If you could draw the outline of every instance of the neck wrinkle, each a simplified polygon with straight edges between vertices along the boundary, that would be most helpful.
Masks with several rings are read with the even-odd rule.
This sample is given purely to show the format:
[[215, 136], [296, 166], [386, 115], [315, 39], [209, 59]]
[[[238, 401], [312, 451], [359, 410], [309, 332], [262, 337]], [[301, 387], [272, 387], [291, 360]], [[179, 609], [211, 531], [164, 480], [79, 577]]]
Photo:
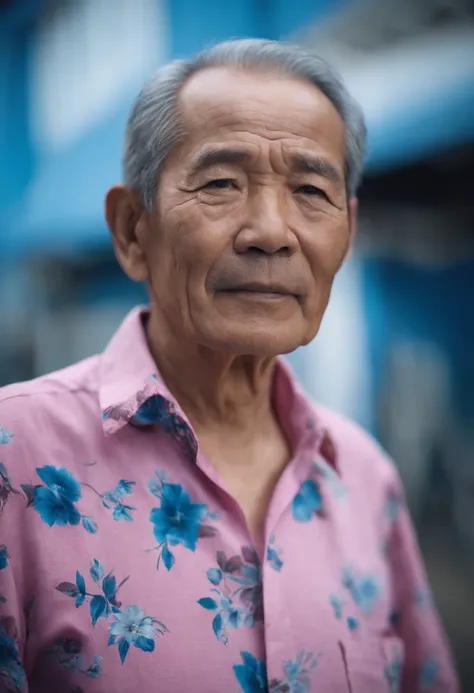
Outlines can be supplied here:
[[274, 372], [277, 361], [275, 357], [262, 357], [250, 355], [233, 355], [216, 352], [202, 346], [178, 342], [168, 332], [163, 339], [164, 330], [155, 329], [150, 319], [146, 327], [146, 332], [150, 350], [162, 379], [194, 427], [198, 429], [225, 426], [230, 428], [249, 430], [257, 428], [275, 414], [272, 408], [273, 380]]

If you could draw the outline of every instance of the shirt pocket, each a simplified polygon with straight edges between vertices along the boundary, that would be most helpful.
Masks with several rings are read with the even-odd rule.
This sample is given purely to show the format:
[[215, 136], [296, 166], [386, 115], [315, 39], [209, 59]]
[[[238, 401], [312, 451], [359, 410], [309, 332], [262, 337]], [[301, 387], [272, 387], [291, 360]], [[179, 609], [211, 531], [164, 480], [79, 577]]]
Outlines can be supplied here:
[[394, 636], [372, 636], [359, 640], [341, 642], [340, 647], [345, 669], [349, 693], [401, 693], [401, 687], [404, 659], [404, 646], [402, 641]]

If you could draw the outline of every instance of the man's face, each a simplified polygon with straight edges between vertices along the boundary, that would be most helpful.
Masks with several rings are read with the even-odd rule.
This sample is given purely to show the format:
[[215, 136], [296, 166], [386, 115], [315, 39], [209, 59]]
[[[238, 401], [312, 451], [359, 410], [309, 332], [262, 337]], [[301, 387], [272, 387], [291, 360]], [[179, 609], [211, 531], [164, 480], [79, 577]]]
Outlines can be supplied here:
[[154, 311], [167, 321], [175, 335], [212, 349], [235, 354], [273, 355], [286, 353], [311, 340], [317, 332], [329, 298], [332, 282], [347, 252], [350, 238], [350, 227], [344, 177], [345, 133], [343, 122], [329, 100], [310, 83], [263, 72], [244, 72], [226, 68], [211, 68], [198, 73], [185, 84], [178, 98], [186, 133], [184, 141], [168, 156], [160, 178], [157, 197], [157, 214], [146, 237], [145, 258]]

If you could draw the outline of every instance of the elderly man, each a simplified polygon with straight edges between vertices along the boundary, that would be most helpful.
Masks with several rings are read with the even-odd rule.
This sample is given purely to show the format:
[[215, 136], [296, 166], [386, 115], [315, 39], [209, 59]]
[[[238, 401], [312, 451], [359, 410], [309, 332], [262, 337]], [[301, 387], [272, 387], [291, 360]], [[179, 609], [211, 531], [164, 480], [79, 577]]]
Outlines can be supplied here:
[[355, 194], [363, 162], [365, 133], [362, 114], [328, 64], [296, 48], [252, 39], [218, 45], [188, 62], [175, 62], [161, 70], [139, 95], [128, 123], [124, 159], [125, 184], [108, 191], [105, 211], [119, 262], [131, 280], [148, 282], [151, 306], [129, 314], [103, 354], [55, 374], [3, 389], [0, 402], [1, 486], [0, 611], [0, 691], [141, 693], [388, 692], [453, 693], [457, 688], [450, 657], [429, 590], [396, 470], [375, 443], [353, 424], [307, 400], [280, 356], [308, 343], [317, 334], [335, 275], [348, 253], [355, 226]]

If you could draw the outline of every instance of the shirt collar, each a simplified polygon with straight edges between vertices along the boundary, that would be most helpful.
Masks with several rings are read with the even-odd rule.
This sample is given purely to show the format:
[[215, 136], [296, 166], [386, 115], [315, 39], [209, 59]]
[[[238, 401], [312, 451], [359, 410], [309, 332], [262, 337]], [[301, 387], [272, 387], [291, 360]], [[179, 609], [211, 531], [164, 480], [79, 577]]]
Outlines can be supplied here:
[[150, 398], [156, 395], [162, 397], [179, 410], [179, 405], [166, 386], [158, 372], [154, 361], [149, 350], [145, 334], [144, 322], [149, 310], [140, 306], [129, 313], [109, 343], [101, 357], [100, 364], [100, 384], [99, 397], [104, 430], [106, 434], [113, 434], [132, 421], [142, 405]]
[[[144, 319], [149, 311], [144, 307], [139, 307], [130, 312], [102, 354], [100, 361], [100, 376], [99, 397], [103, 428], [106, 435], [112, 435], [127, 425], [142, 427], [158, 424], [183, 445], [191, 458], [195, 459], [197, 452], [197, 440], [190, 423], [182, 409], [165, 384], [159, 373], [149, 350], [145, 334]], [[338, 470], [336, 450], [330, 434], [321, 426], [313, 405], [298, 384], [288, 364], [282, 359], [278, 359], [275, 375], [273, 393], [275, 406], [282, 424], [294, 450], [303, 449], [319, 449], [319, 453], [330, 466]]]

